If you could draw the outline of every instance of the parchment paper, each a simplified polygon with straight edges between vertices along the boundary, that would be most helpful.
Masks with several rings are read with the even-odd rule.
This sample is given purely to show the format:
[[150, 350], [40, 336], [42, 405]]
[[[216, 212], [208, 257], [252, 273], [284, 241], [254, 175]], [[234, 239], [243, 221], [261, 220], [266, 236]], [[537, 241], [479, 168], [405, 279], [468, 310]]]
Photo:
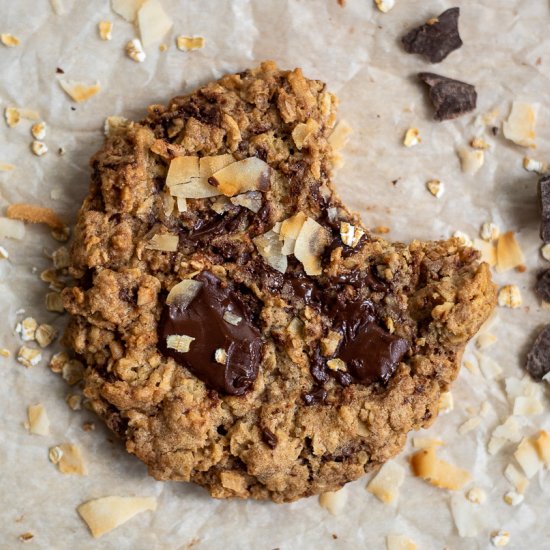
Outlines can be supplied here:
[[[460, 28], [465, 45], [436, 67], [403, 52], [398, 41], [403, 32], [453, 5], [450, 1], [398, 1], [390, 14], [379, 13], [371, 0], [348, 0], [343, 8], [334, 0], [233, 0], [161, 0], [174, 21], [166, 53], [150, 46], [145, 63], [137, 64], [124, 55], [124, 44], [137, 34], [131, 25], [113, 13], [107, 1], [63, 0], [64, 14], [56, 15], [47, 0], [0, 0], [0, 32], [11, 32], [23, 41], [18, 48], [0, 47], [0, 107], [15, 106], [37, 109], [48, 125], [48, 154], [38, 159], [30, 153], [30, 122], [11, 129], [0, 122], [0, 161], [16, 164], [16, 171], [0, 174], [1, 205], [25, 201], [51, 206], [73, 223], [88, 184], [88, 158], [101, 146], [103, 118], [112, 114], [140, 118], [147, 104], [161, 102], [230, 71], [239, 71], [270, 57], [286, 68], [301, 66], [307, 76], [323, 79], [341, 97], [341, 114], [355, 129], [336, 177], [341, 196], [362, 215], [367, 226], [391, 226], [390, 239], [443, 238], [460, 229], [475, 238], [482, 222], [493, 220], [504, 230], [515, 230], [526, 257], [527, 272], [496, 275], [498, 284], [519, 284], [524, 302], [520, 310], [500, 310], [492, 331], [500, 339], [487, 353], [503, 367], [505, 376], [522, 376], [521, 365], [537, 328], [550, 318], [532, 292], [536, 272], [546, 264], [539, 253], [536, 177], [521, 168], [525, 150], [475, 125], [475, 116], [498, 107], [502, 121], [515, 98], [540, 103], [535, 158], [550, 160], [550, 4], [545, 0], [461, 0]], [[396, 460], [408, 470], [397, 505], [384, 505], [364, 489], [369, 475], [343, 489], [348, 497], [343, 513], [334, 518], [312, 498], [284, 506], [260, 502], [216, 501], [194, 485], [155, 482], [97, 420], [95, 432], [83, 432], [81, 423], [95, 419], [88, 411], [72, 412], [63, 401], [69, 388], [46, 367], [49, 350], [40, 365], [27, 370], [12, 358], [21, 343], [13, 330], [21, 308], [41, 322], [52, 322], [61, 329], [65, 320], [43, 309], [46, 286], [37, 277], [49, 264], [42, 252], [57, 246], [44, 228], [28, 227], [24, 242], [2, 241], [11, 257], [0, 262], [0, 293], [4, 320], [0, 329], [0, 344], [12, 350], [11, 359], [0, 358], [0, 548], [18, 548], [20, 533], [33, 532], [29, 548], [128, 549], [205, 549], [384, 548], [386, 534], [406, 534], [422, 549], [490, 549], [490, 532], [502, 528], [511, 532], [510, 548], [542, 548], [548, 545], [549, 472], [532, 480], [523, 505], [508, 507], [501, 498], [510, 488], [502, 475], [515, 447], [510, 445], [493, 458], [485, 452], [491, 430], [512, 412], [501, 382], [489, 381], [464, 369], [454, 387], [455, 410], [441, 417], [426, 434], [445, 440], [441, 457], [470, 471], [489, 498], [478, 510], [482, 528], [477, 538], [460, 539], [450, 514], [450, 494], [409, 475], [410, 447]], [[93, 540], [75, 510], [85, 500], [109, 495], [158, 496], [158, 511], [144, 513], [98, 540]], [[475, 84], [480, 95], [477, 112], [452, 122], [435, 123], [425, 91], [414, 75], [426, 69]], [[61, 475], [48, 460], [48, 447], [68, 440], [80, 445], [90, 473], [85, 477]], [[478, 134], [491, 143], [484, 166], [475, 177], [461, 173], [456, 150]], [[63, 68], [66, 78], [101, 83], [102, 92], [84, 104], [73, 104], [57, 84], [56, 67]], [[50, 437], [30, 436], [23, 426], [28, 405], [43, 402], [52, 423]], [[456, 428], [469, 417], [466, 407], [480, 407], [486, 400], [492, 408], [478, 429], [460, 437]], [[173, 38], [180, 34], [205, 36], [206, 48], [189, 54], [176, 50]], [[402, 146], [403, 133], [410, 125], [420, 128], [423, 144], [409, 150]], [[550, 427], [547, 396], [544, 414], [529, 418], [524, 434]], [[425, 191], [426, 180], [440, 178], [446, 185], [446, 194], [438, 200]], [[99, 41], [96, 24], [103, 19], [114, 21], [112, 42]], [[55, 153], [60, 146], [67, 151], [63, 157]], [[62, 197], [52, 201], [52, 189]]]

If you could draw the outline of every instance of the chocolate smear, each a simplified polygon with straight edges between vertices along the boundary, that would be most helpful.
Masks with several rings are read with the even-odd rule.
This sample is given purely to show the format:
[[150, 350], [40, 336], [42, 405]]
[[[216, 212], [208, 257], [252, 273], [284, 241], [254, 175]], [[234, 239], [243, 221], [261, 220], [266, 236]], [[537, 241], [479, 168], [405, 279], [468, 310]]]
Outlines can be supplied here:
[[539, 180], [538, 187], [538, 192], [541, 215], [540, 237], [546, 243], [550, 242], [550, 176], [545, 176]]
[[424, 72], [426, 73], [419, 73], [419, 78], [429, 86], [429, 96], [435, 108], [434, 119], [440, 121], [454, 119], [475, 109], [477, 102], [477, 93], [474, 86], [461, 81], [456, 80], [432, 73]]
[[529, 353], [528, 354], [525, 368], [534, 379], [538, 380], [542, 380], [544, 376], [550, 372], [550, 325], [546, 325], [538, 335]]
[[460, 7], [455, 7], [447, 10], [437, 17], [429, 20], [424, 24], [412, 30], [402, 37], [402, 42], [406, 52], [422, 55], [432, 63], [436, 63], [440, 62], [444, 59], [452, 52], [461, 47], [463, 43], [459, 34], [458, 23], [460, 12]]
[[545, 302], [550, 303], [550, 269], [548, 269], [539, 274], [535, 287], [536, 294]]

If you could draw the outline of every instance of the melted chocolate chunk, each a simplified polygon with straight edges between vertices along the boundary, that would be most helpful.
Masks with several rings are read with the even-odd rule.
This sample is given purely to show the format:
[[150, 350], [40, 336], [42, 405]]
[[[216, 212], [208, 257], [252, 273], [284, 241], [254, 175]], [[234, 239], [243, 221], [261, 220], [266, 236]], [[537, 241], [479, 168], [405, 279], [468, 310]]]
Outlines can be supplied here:
[[474, 86], [463, 82], [432, 73], [419, 73], [419, 78], [429, 86], [429, 96], [436, 110], [434, 116], [435, 120], [442, 121], [456, 118], [475, 109], [477, 102], [477, 94]]
[[313, 388], [311, 392], [303, 395], [303, 399], [305, 404], [309, 406], [320, 404], [324, 403], [326, 399], [327, 395], [327, 391], [321, 387]]
[[538, 296], [545, 302], [550, 303], [550, 269], [549, 269], [539, 274], [538, 278], [536, 283], [535, 290]]
[[[257, 377], [261, 356], [262, 343], [259, 330], [252, 323], [250, 308], [245, 299], [235, 287], [222, 287], [221, 281], [206, 270], [195, 278], [202, 283], [202, 287], [186, 309], [165, 305], [159, 325], [159, 348], [162, 353], [173, 358], [188, 369], [208, 386], [222, 393], [233, 395], [242, 395], [250, 389]], [[167, 337], [171, 335], [186, 335], [196, 339], [190, 343], [189, 352], [181, 353], [167, 347]], [[230, 312], [242, 319], [236, 326], [222, 319], [225, 312]], [[227, 354], [225, 365], [215, 361], [215, 351], [222, 348]]]
[[538, 335], [528, 355], [525, 368], [534, 379], [538, 380], [542, 380], [544, 376], [550, 372], [550, 325], [546, 325]]
[[538, 187], [538, 192], [541, 215], [541, 219], [540, 234], [541, 238], [545, 243], [550, 242], [550, 176], [545, 176], [539, 180]]
[[430, 19], [427, 23], [412, 30], [401, 38], [404, 48], [407, 53], [413, 53], [422, 55], [428, 59], [431, 63], [436, 63], [440, 62], [448, 56], [453, 51], [461, 47], [463, 43], [460, 37], [458, 27], [458, 21], [460, 13], [460, 8], [456, 7], [447, 10], [436, 18]]

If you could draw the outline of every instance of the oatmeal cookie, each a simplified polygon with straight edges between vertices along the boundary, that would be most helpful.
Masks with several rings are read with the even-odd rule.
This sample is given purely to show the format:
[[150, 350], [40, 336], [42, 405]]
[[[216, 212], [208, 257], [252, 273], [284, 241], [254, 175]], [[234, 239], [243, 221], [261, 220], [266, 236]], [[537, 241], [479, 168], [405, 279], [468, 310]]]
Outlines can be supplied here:
[[152, 105], [141, 123], [115, 120], [103, 147], [93, 158], [90, 190], [79, 213], [72, 250], [71, 271], [76, 283], [62, 292], [65, 308], [73, 316], [63, 340], [86, 364], [85, 393], [93, 408], [158, 480], [193, 481], [207, 488], [212, 496], [266, 499], [282, 502], [337, 489], [394, 456], [403, 447], [407, 432], [430, 425], [437, 415], [439, 398], [457, 375], [463, 348], [495, 306], [495, 291], [487, 264], [478, 263], [478, 253], [456, 239], [434, 242], [390, 243], [369, 233], [338, 198], [331, 183], [332, 153], [329, 137], [334, 129], [337, 100], [320, 81], [306, 79], [300, 70], [282, 71], [269, 61], [257, 68], [224, 77], [188, 95], [173, 98], [167, 106]]

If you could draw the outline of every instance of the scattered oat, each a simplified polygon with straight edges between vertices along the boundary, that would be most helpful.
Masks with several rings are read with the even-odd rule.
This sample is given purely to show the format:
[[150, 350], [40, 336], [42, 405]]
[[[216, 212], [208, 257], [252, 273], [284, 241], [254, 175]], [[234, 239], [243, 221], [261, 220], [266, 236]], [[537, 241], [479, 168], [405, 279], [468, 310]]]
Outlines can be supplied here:
[[27, 317], [17, 324], [15, 328], [16, 333], [20, 335], [21, 339], [26, 342], [35, 340], [35, 334], [38, 327], [38, 323], [35, 319], [31, 317]]
[[411, 457], [411, 465], [414, 475], [420, 477], [436, 487], [453, 490], [457, 490], [467, 483], [471, 478], [470, 474], [466, 471], [437, 458], [436, 451], [434, 447], [426, 449], [420, 450]]
[[344, 245], [352, 247], [356, 247], [360, 240], [364, 236], [364, 231], [359, 227], [352, 225], [347, 222], [340, 222], [340, 233], [341, 239]]
[[110, 21], [100, 21], [98, 24], [98, 30], [100, 38], [105, 41], [109, 41], [112, 39], [112, 35], [113, 23]]
[[522, 299], [520, 290], [517, 285], [505, 285], [499, 290], [498, 297], [498, 305], [502, 307], [512, 308], [514, 309], [519, 308], [522, 304]]
[[173, 26], [173, 22], [164, 10], [159, 0], [146, 0], [139, 9], [137, 15], [138, 25], [143, 47], [147, 47], [155, 43], [160, 42]]
[[390, 504], [398, 499], [399, 494], [399, 490], [404, 481], [405, 475], [405, 469], [394, 461], [390, 461], [385, 463], [367, 485], [367, 490], [374, 495], [385, 504]]
[[31, 133], [33, 137], [37, 140], [43, 140], [46, 136], [47, 127], [45, 122], [41, 121], [32, 125], [31, 129]]
[[87, 475], [87, 471], [80, 449], [76, 445], [68, 443], [64, 443], [51, 448], [49, 449], [49, 458], [51, 462], [57, 465], [59, 471], [64, 474]]
[[465, 246], [469, 247], [473, 246], [473, 243], [471, 239], [465, 232], [458, 230], [454, 232], [452, 236], [460, 240], [462, 245]]
[[37, 156], [41, 156], [45, 155], [48, 151], [48, 147], [47, 146], [44, 142], [40, 141], [34, 140], [31, 145], [31, 149], [33, 153]]
[[22, 542], [27, 542], [31, 541], [34, 537], [34, 533], [33, 535], [31, 532], [27, 532], [20, 535], [19, 535], [18, 539]]
[[525, 258], [517, 241], [513, 232], [509, 231], [499, 236], [497, 243], [497, 261], [496, 270], [500, 273], [524, 265], [525, 261]]
[[434, 179], [427, 182], [426, 186], [430, 193], [437, 198], [439, 198], [444, 194], [445, 188], [444, 183], [437, 179]]
[[521, 426], [517, 419], [513, 416], [509, 416], [504, 423], [498, 426], [493, 430], [491, 440], [490, 438], [488, 449], [490, 454], [493, 455], [497, 453], [507, 442], [511, 442], [518, 443], [521, 439]]
[[331, 491], [320, 494], [319, 498], [319, 502], [320, 506], [326, 509], [330, 513], [335, 516], [339, 515], [343, 510], [345, 506], [347, 499], [347, 495], [343, 489], [335, 492]]
[[99, 81], [92, 85], [88, 85], [77, 81], [59, 79], [59, 83], [62, 88], [67, 94], [72, 99], [76, 102], [83, 102], [88, 100], [95, 95], [100, 92], [101, 88]]
[[433, 447], [442, 446], [443, 442], [442, 440], [425, 437], [417, 436], [412, 437], [413, 447], [420, 449], [423, 449]]
[[15, 47], [19, 45], [20, 45], [20, 40], [15, 36], [11, 34], [7, 33], [2, 33], [4, 34], [0, 34], [0, 40], [4, 46], [9, 47]]
[[95, 424], [92, 422], [84, 422], [82, 426], [83, 431], [87, 432], [96, 430], [95, 429]]
[[495, 223], [491, 222], [484, 222], [480, 229], [480, 236], [483, 240], [488, 241], [493, 241], [499, 238], [500, 234], [500, 229]]
[[523, 147], [535, 147], [535, 139], [536, 135], [535, 130], [538, 106], [524, 102], [514, 101], [512, 107], [509, 117], [503, 124], [503, 133], [506, 138]]
[[460, 435], [464, 435], [469, 432], [477, 428], [481, 423], [481, 418], [477, 416], [469, 419], [465, 422], [459, 427], [458, 432]]
[[453, 410], [454, 408], [454, 399], [452, 394], [449, 390], [449, 392], [445, 392], [441, 393], [439, 401], [439, 413], [444, 414]]
[[176, 45], [179, 50], [184, 51], [191, 51], [204, 48], [205, 44], [205, 38], [200, 36], [195, 37], [185, 36], [178, 36], [176, 39]]
[[523, 162], [523, 166], [525, 170], [530, 172], [534, 172], [540, 175], [544, 175], [548, 173], [549, 169], [548, 163], [541, 161], [536, 160], [528, 157], [524, 157]]
[[474, 487], [468, 491], [467, 496], [468, 500], [472, 502], [477, 504], [481, 504], [485, 502], [487, 497], [487, 496], [484, 490], [478, 487]]
[[82, 407], [82, 396], [78, 394], [68, 394], [65, 400], [68, 406], [73, 410], [80, 410]]
[[395, 0], [375, 0], [376, 5], [379, 11], [386, 13], [390, 11], [395, 5]]
[[542, 246], [540, 250], [542, 256], [545, 260], [550, 261], [550, 243], [547, 243]]
[[168, 49], [168, 45], [165, 43], [161, 43], [159, 46], [159, 51], [162, 52], [166, 52]]
[[376, 226], [371, 229], [371, 230], [373, 233], [380, 234], [387, 234], [390, 232], [390, 228], [386, 226]]
[[65, 226], [57, 214], [50, 208], [40, 206], [31, 204], [17, 203], [18, 204], [13, 204], [8, 207], [6, 214], [9, 219], [19, 220], [31, 223], [44, 223], [53, 228], [61, 228]]
[[222, 365], [225, 365], [227, 361], [227, 354], [226, 350], [222, 348], [219, 348], [215, 350], [215, 355], [214, 357], [216, 362]]
[[173, 252], [177, 251], [178, 247], [179, 239], [178, 235], [175, 235], [166, 233], [164, 234], [155, 234], [144, 247], [148, 249], [166, 252]]
[[300, 230], [296, 239], [294, 249], [294, 254], [297, 260], [301, 262], [307, 275], [313, 276], [321, 274], [322, 270], [320, 258], [330, 239], [329, 233], [327, 229], [311, 218], [307, 217]]
[[124, 497], [110, 496], [89, 501], [79, 506], [77, 510], [79, 514], [88, 526], [93, 536], [97, 538], [126, 522], [138, 513], [149, 510], [155, 511], [157, 507], [157, 503], [155, 497]]
[[505, 494], [503, 498], [503, 499], [505, 503], [511, 506], [516, 506], [520, 504], [524, 501], [524, 495], [518, 493], [514, 491], [510, 491], [506, 493]]
[[509, 464], [506, 468], [504, 472], [505, 477], [514, 487], [517, 492], [522, 495], [524, 494], [529, 484], [529, 480], [512, 464]]
[[491, 543], [496, 547], [503, 547], [508, 545], [510, 540], [510, 533], [504, 530], [500, 530], [491, 534]]
[[540, 401], [534, 397], [530, 396], [520, 396], [515, 399], [514, 403], [513, 414], [516, 415], [524, 416], [541, 414], [543, 411], [543, 407]]
[[475, 175], [484, 164], [484, 151], [478, 149], [474, 150], [463, 148], [458, 150], [458, 154], [461, 162], [461, 167], [463, 172], [469, 175]]
[[28, 368], [35, 366], [39, 364], [42, 358], [40, 350], [26, 346], [21, 346], [18, 352], [17, 361], [23, 365]]
[[223, 319], [227, 322], [235, 326], [238, 326], [242, 320], [242, 317], [239, 316], [229, 311], [225, 311], [223, 315]]
[[46, 294], [45, 301], [45, 306], [48, 311], [63, 313], [65, 311], [60, 293], [58, 292], [51, 292]]
[[85, 369], [83, 364], [79, 361], [75, 359], [69, 359], [61, 368], [61, 374], [63, 379], [71, 386], [72, 386], [83, 380], [84, 374]]
[[29, 433], [44, 436], [49, 435], [50, 431], [50, 422], [43, 404], [36, 404], [38, 405], [29, 406], [27, 413], [28, 420], [26, 424]]
[[471, 140], [470, 145], [472, 148], [481, 150], [485, 150], [489, 149], [490, 145], [481, 137], [476, 137]]
[[0, 348], [0, 356], [7, 358], [9, 358], [11, 355], [10, 351], [8, 349], [4, 348]]
[[196, 339], [186, 335], [169, 335], [166, 340], [166, 344], [168, 348], [173, 349], [180, 353], [186, 353], [189, 351], [191, 343]]
[[177, 307], [179, 309], [186, 309], [193, 299], [196, 297], [202, 286], [202, 282], [191, 279], [184, 279], [176, 284], [170, 291], [166, 299], [166, 305]]
[[418, 128], [409, 128], [406, 132], [403, 142], [404, 146], [409, 148], [420, 144], [422, 140], [420, 136]]
[[133, 60], [137, 62], [144, 62], [146, 58], [146, 55], [140, 40], [136, 38], [129, 41], [126, 45], [125, 49], [128, 56]]
[[54, 373], [61, 373], [64, 365], [68, 363], [70, 359], [67, 352], [59, 352], [53, 355], [48, 366]]
[[15, 107], [6, 107], [4, 111], [5, 120], [7, 125], [11, 128], [17, 126], [20, 122], [22, 117], [19, 110]]
[[417, 545], [412, 540], [407, 537], [403, 535], [392, 535], [386, 535], [386, 550], [417, 550]]
[[480, 369], [485, 379], [489, 380], [493, 380], [498, 379], [501, 377], [503, 370], [501, 366], [494, 360], [490, 357], [482, 354], [476, 351], [474, 351]]
[[525, 437], [520, 443], [514, 454], [514, 456], [522, 468], [528, 479], [530, 479], [541, 469], [542, 465], [538, 452], [533, 439]]
[[487, 349], [493, 345], [498, 340], [496, 336], [492, 334], [488, 333], [481, 333], [476, 340], [476, 347], [481, 350]]
[[7, 172], [15, 170], [16, 166], [12, 164], [6, 163], [0, 163], [0, 172]]

